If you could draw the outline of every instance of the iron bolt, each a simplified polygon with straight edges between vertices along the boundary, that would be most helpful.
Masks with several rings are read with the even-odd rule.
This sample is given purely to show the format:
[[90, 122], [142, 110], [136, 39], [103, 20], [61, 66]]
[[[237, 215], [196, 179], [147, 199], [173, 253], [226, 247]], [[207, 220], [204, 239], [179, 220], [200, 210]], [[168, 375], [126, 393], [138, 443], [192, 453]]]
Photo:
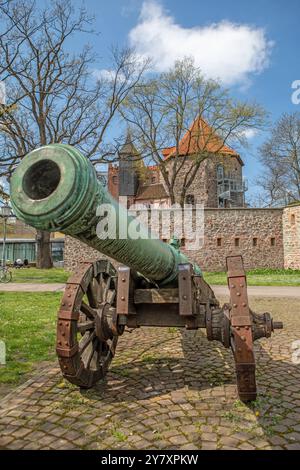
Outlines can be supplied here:
[[241, 339], [242, 341], [246, 341], [246, 337], [245, 336], [241, 336]]
[[186, 297], [188, 296], [184, 295], [181, 297], [185, 300], [188, 298]]
[[236, 292], [238, 293], [235, 295], [240, 296], [241, 295], [240, 292]]
[[123, 297], [122, 295], [121, 300], [124, 301], [125, 299], [124, 295]]
[[240, 329], [239, 325], [238, 327], [237, 325], [236, 330], [239, 331]]
[[234, 305], [232, 306], [236, 308], [237, 306], [237, 304], [232, 304]]
[[122, 278], [122, 282], [125, 282], [125, 278]]
[[240, 287], [243, 288], [245, 286], [242, 284], [240, 284]]
[[246, 307], [246, 305], [247, 305], [244, 301], [242, 305], [244, 306], [242, 307]]

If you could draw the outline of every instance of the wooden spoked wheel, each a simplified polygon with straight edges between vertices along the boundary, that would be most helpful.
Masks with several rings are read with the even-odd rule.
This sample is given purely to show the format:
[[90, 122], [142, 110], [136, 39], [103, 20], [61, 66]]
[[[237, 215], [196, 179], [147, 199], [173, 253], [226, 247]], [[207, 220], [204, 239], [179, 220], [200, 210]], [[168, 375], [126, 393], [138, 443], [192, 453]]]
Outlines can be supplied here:
[[116, 271], [110, 262], [106, 260], [101, 260], [94, 263], [82, 263], [77, 271], [68, 280], [58, 313], [56, 350], [63, 375], [70, 382], [84, 388], [89, 388], [106, 375], [110, 363], [114, 357], [119, 334], [123, 332], [121, 327], [118, 327], [115, 307], [116, 297]]
[[241, 400], [245, 402], [255, 400], [257, 394], [255, 372], [255, 359], [253, 347], [252, 319], [248, 301], [246, 277], [241, 256], [231, 256], [227, 258], [228, 282], [230, 293], [230, 344], [233, 354], [235, 362], [238, 395]]

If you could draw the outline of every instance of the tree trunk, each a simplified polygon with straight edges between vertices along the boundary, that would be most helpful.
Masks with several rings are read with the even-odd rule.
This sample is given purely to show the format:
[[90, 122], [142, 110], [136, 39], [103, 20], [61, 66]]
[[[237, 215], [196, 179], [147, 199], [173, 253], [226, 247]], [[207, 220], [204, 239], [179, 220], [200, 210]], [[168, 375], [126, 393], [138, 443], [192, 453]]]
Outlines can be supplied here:
[[37, 245], [37, 260], [36, 264], [37, 268], [44, 269], [48, 269], [53, 267], [52, 259], [51, 254], [50, 233], [45, 231], [39, 231], [38, 229], [36, 237]]

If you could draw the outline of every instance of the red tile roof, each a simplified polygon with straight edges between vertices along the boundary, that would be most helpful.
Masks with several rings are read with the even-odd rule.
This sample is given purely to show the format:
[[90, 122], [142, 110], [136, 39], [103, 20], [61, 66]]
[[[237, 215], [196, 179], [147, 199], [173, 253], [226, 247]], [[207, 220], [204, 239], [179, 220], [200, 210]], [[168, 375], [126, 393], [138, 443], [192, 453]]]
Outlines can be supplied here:
[[[205, 150], [209, 152], [223, 154], [236, 157], [243, 163], [238, 153], [234, 150], [227, 146], [222, 144], [222, 140], [203, 118], [197, 117], [190, 128], [179, 142], [178, 156], [183, 156], [194, 155], [200, 151], [198, 150]], [[170, 147], [162, 150], [162, 153], [165, 159], [176, 156], [176, 147]]]

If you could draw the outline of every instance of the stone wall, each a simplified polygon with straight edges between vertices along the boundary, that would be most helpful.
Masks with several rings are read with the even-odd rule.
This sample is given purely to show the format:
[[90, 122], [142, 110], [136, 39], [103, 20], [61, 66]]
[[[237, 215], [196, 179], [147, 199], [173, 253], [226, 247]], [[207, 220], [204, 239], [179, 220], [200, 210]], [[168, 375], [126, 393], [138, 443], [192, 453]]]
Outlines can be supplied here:
[[238, 254], [242, 254], [246, 269], [263, 268], [284, 268], [283, 242], [282, 223], [282, 209], [250, 209], [242, 208], [240, 209], [205, 209], [204, 214], [204, 243], [203, 247], [195, 252], [186, 250], [187, 255], [201, 266], [203, 270], [212, 271], [225, 271], [226, 256]]
[[[298, 236], [292, 223], [284, 238], [283, 236], [283, 222], [289, 226], [285, 220], [292, 220], [290, 209], [249, 209], [245, 208], [237, 209], [204, 209], [204, 216], [205, 226], [203, 247], [195, 251], [190, 251], [183, 249], [193, 261], [197, 262], [203, 270], [212, 271], [225, 271], [226, 256], [234, 254], [242, 254], [246, 269], [261, 268], [276, 268], [291, 267], [300, 269], [299, 249], [300, 245], [299, 237], [300, 231], [300, 205], [296, 212], [295, 223]], [[95, 260], [101, 256], [98, 252], [69, 237], [66, 237], [65, 248], [65, 268], [72, 270], [81, 260]], [[286, 252], [288, 261], [284, 261], [284, 243]]]
[[107, 258], [103, 255], [100, 255], [99, 252], [86, 245], [82, 243], [78, 240], [69, 236], [65, 236], [64, 257], [64, 268], [70, 271], [74, 271], [79, 263], [85, 261], [94, 261], [102, 257]]
[[300, 204], [296, 205], [287, 207], [283, 210], [283, 224], [284, 230], [283, 229], [284, 258], [284, 265], [285, 269], [300, 269]]

